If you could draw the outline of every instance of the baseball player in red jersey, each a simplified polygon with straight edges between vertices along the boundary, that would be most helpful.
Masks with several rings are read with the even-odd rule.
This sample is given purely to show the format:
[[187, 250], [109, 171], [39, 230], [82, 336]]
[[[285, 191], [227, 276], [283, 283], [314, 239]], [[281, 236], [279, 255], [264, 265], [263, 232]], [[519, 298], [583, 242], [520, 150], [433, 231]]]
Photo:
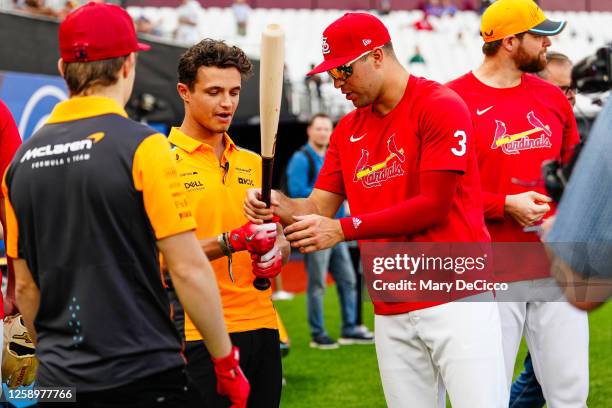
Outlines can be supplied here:
[[[10, 112], [4, 103], [0, 99], [0, 176], [3, 176], [15, 153], [21, 144], [21, 139], [18, 132], [16, 124]], [[5, 312], [9, 315], [16, 312], [14, 302], [14, 274], [12, 260], [7, 257], [8, 276], [7, 287], [7, 295], [5, 299], [0, 291], [0, 319], [4, 318]], [[2, 192], [0, 188], [0, 222], [2, 226], [3, 238], [7, 242], [7, 234], [4, 199]], [[2, 334], [4, 327], [0, 320], [0, 334]], [[0, 362], [2, 359], [3, 350], [0, 350]], [[3, 277], [0, 274], [0, 283]]]
[[[471, 142], [472, 125], [466, 106], [456, 94], [438, 83], [410, 75], [396, 59], [387, 29], [377, 17], [362, 13], [348, 13], [328, 26], [323, 34], [323, 54], [325, 60], [310, 73], [329, 72], [335, 84], [357, 108], [341, 120], [332, 136], [326, 158], [312, 194], [306, 199], [290, 199], [275, 191], [272, 196], [273, 210], [266, 209], [256, 189], [249, 190], [244, 209], [251, 220], [270, 219], [273, 211], [287, 224], [287, 238], [304, 253], [330, 247], [344, 240], [370, 240], [404, 242], [428, 242], [489, 241], [483, 217], [477, 165]], [[445, 387], [454, 407], [477, 408], [507, 407], [508, 399], [504, 381], [499, 315], [495, 303], [375, 302], [376, 348], [386, 401], [389, 407], [443, 407]], [[351, 208], [352, 217], [335, 220], [334, 215], [346, 197]]]
[[[15, 122], [10, 112], [4, 103], [0, 99], [0, 177], [3, 176], [11, 161], [15, 153], [21, 144], [21, 139]], [[4, 317], [5, 308], [8, 315], [15, 313], [14, 296], [14, 276], [12, 260], [7, 258], [8, 275], [7, 290], [7, 296], [5, 300], [2, 296], [0, 292], [0, 317]], [[2, 192], [0, 190], [0, 219], [3, 229], [5, 243], [7, 238], [6, 235], [7, 231], [6, 224], [4, 201]]]
[[[485, 57], [481, 67], [447, 84], [465, 100], [472, 114], [474, 125], [475, 142], [482, 181], [483, 199], [486, 220], [493, 242], [538, 242], [537, 225], [544, 217], [551, 214], [551, 200], [546, 194], [541, 174], [542, 161], [553, 159], [569, 160], [579, 139], [572, 107], [559, 88], [529, 73], [538, 72], [546, 66], [546, 49], [551, 44], [549, 36], [559, 33], [566, 23], [548, 20], [540, 8], [531, 0], [498, 0], [482, 15], [481, 34], [485, 42], [483, 49]], [[585, 407], [588, 394], [588, 323], [586, 314], [561, 301], [551, 301], [551, 287], [555, 292], [547, 263], [535, 268], [530, 260], [531, 272], [521, 274], [521, 281], [510, 284], [509, 298], [499, 303], [508, 387], [511, 383], [515, 360], [523, 332], [531, 354], [536, 375], [542, 386], [545, 399], [550, 407]], [[518, 280], [509, 276], [506, 281]]]

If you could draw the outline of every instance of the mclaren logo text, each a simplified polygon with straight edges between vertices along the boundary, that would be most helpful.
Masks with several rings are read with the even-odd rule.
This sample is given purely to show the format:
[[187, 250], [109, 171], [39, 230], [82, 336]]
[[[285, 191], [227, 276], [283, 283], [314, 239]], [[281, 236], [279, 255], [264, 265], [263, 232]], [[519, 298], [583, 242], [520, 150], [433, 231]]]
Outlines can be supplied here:
[[103, 139], [105, 133], [99, 132], [91, 135], [83, 139], [72, 142], [52, 145], [46, 145], [29, 149], [25, 152], [20, 161], [22, 163], [34, 159], [51, 156], [62, 155], [69, 153], [79, 152], [92, 149], [93, 145]]

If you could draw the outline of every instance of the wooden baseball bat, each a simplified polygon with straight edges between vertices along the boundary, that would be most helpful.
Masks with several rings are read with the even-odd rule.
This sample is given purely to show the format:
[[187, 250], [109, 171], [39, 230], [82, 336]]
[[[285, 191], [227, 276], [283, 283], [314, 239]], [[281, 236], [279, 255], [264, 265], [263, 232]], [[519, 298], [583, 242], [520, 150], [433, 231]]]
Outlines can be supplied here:
[[[270, 24], [264, 30], [262, 34], [260, 61], [260, 123], [262, 167], [262, 199], [270, 208], [270, 201], [272, 180], [275, 148], [281, 104], [282, 94], [284, 63], [284, 33], [279, 24]], [[253, 285], [260, 290], [265, 290], [270, 287], [270, 279], [256, 278]]]

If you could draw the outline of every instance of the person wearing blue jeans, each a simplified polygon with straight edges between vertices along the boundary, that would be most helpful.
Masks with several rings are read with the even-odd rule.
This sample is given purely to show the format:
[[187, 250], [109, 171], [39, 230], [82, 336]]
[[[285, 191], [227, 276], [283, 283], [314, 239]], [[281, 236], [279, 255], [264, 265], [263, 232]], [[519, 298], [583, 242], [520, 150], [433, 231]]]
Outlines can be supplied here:
[[[330, 271], [336, 283], [341, 308], [342, 326], [342, 332], [339, 340], [340, 344], [373, 343], [373, 335], [365, 327], [356, 325], [357, 298], [356, 293], [356, 279], [347, 244], [342, 242], [332, 248], [303, 255], [308, 277], [307, 302], [308, 318], [312, 339], [310, 346], [314, 348], [331, 349], [338, 347], [338, 342], [330, 338], [325, 328], [323, 314], [323, 300], [325, 291], [327, 272]], [[326, 114], [316, 114], [311, 119], [307, 129], [308, 143], [292, 155], [287, 166], [286, 173], [286, 187], [288, 195], [295, 198], [308, 197], [313, 189], [315, 181], [323, 163], [325, 154], [333, 128], [332, 120]], [[341, 207], [336, 216], [340, 217], [344, 216], [344, 209]]]
[[527, 353], [524, 363], [524, 369], [519, 375], [513, 383], [510, 392], [510, 401], [509, 408], [543, 408], [546, 402], [543, 395], [542, 389], [535, 375], [530, 354]]

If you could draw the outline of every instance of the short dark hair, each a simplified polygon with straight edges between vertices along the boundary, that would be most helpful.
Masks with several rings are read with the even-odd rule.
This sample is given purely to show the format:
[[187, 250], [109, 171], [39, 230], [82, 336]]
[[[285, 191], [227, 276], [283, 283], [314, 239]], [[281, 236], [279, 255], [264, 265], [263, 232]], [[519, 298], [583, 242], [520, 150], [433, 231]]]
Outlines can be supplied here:
[[71, 95], [87, 94], [90, 89], [99, 86], [103, 87], [110, 86], [116, 83], [119, 77], [118, 73], [125, 62], [128, 56], [88, 62], [63, 62], [64, 79]]
[[553, 51], [549, 51], [546, 53], [547, 63], [552, 62], [564, 63], [568, 63], [572, 64], [572, 62], [570, 58], [566, 55], [560, 52]]
[[[484, 43], [482, 47], [482, 51], [485, 56], [490, 56], [488, 57], [494, 56], [496, 55], [501, 47], [503, 40], [503, 39], [493, 41]], [[522, 40], [526, 32], [522, 32], [514, 35], [521, 40]]]
[[573, 64], [569, 57], [562, 53], [554, 51], [548, 51], [546, 54], [546, 67], [540, 71], [535, 74], [542, 79], [548, 79], [547, 69], [548, 65], [553, 64], [561, 64], [568, 63], [573, 66]]
[[239, 48], [235, 46], [229, 46], [223, 41], [206, 38], [190, 48], [181, 56], [178, 66], [178, 81], [186, 85], [192, 90], [197, 78], [197, 71], [201, 66], [223, 68], [235, 68], [240, 72], [242, 79], [248, 79], [252, 74], [253, 67], [251, 62], [244, 52]]
[[308, 127], [312, 126], [317, 118], [329, 119], [329, 120], [333, 122], [331, 118], [328, 114], [324, 113], [320, 112], [322, 113], [317, 113], [311, 116], [308, 122]]
[[393, 45], [391, 41], [390, 41], [383, 45], [382, 49], [385, 53], [394, 57], [396, 57], [394, 50]]

